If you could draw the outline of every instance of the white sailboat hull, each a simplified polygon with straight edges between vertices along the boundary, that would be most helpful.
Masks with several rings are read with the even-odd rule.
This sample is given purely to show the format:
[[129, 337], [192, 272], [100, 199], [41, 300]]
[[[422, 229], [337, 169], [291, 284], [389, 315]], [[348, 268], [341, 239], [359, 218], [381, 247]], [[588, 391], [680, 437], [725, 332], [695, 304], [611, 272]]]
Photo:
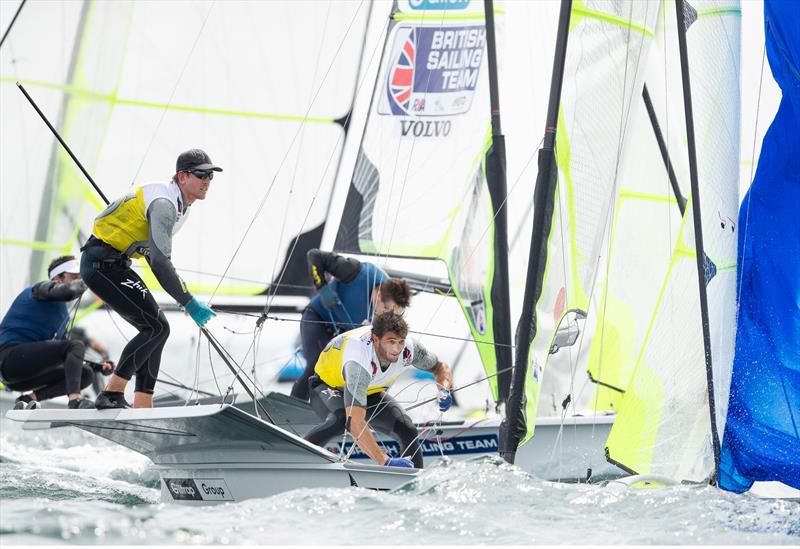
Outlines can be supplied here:
[[195, 505], [266, 497], [297, 488], [340, 487], [358, 486], [371, 489], [390, 490], [415, 477], [417, 470], [356, 463], [343, 463], [334, 455], [277, 426], [272, 425], [231, 406], [204, 405], [178, 408], [107, 410], [46, 410], [12, 411], [7, 414], [8, 419], [24, 422], [23, 428], [73, 426], [83, 429], [147, 456], [160, 472], [162, 500]]
[[[160, 472], [162, 501], [197, 505], [271, 496], [291, 489], [356, 486], [380, 490], [393, 489], [414, 478], [418, 470], [377, 466], [354, 455], [350, 461], [342, 462], [337, 454], [309, 443], [296, 434], [229, 405], [200, 405], [196, 406], [116, 410], [34, 410], [12, 411], [7, 414], [8, 419], [23, 422], [23, 428], [38, 429], [50, 427], [71, 426], [80, 428], [147, 456]], [[442, 426], [423, 443], [429, 464], [437, 455], [461, 459], [497, 454], [499, 421], [457, 422]], [[573, 471], [553, 444], [561, 427], [553, 425], [542, 425], [537, 440], [541, 437], [542, 444], [527, 444], [517, 454], [517, 464], [527, 470], [556, 473], [547, 478], [564, 478], [570, 476], [559, 472], [559, 468]], [[561, 440], [562, 450], [582, 443], [584, 452], [591, 452], [590, 441], [600, 448], [611, 422], [602, 430], [586, 419], [563, 428]], [[579, 453], [571, 458], [580, 463], [585, 475], [584, 455]]]

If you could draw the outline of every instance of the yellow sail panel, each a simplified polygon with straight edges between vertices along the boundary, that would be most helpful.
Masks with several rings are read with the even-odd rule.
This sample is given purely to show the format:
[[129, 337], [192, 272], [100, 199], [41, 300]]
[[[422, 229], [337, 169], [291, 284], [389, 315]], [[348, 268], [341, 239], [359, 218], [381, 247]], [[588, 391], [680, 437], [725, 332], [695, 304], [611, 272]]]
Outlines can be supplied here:
[[565, 64], [555, 151], [558, 169], [557, 197], [552, 218], [542, 292], [536, 305], [536, 330], [529, 355], [529, 370], [526, 378], [527, 416], [527, 440], [533, 436], [535, 415], [552, 343], [559, 326], [572, 310], [587, 312], [598, 266], [598, 258], [609, 221], [609, 214], [617, 190], [619, 170], [627, 143], [627, 127], [635, 100], [640, 92], [645, 65], [654, 25], [657, 19], [659, 2], [613, 2], [587, 1], [573, 3]]

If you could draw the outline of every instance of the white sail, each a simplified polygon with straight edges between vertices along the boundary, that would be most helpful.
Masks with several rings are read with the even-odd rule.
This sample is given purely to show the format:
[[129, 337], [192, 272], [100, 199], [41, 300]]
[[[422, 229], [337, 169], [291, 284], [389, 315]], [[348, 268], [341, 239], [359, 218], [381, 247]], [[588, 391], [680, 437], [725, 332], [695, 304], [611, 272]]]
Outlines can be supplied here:
[[[212, 292], [228, 268], [221, 293], [258, 294], [279, 277], [283, 258], [296, 235], [322, 226], [345, 137], [343, 125], [356, 93], [362, 56], [374, 52], [377, 36], [365, 41], [369, 2], [117, 2], [32, 2], [25, 6], [0, 55], [2, 75], [4, 161], [0, 167], [4, 193], [13, 181], [29, 181], [28, 195], [34, 198], [48, 179], [42, 175], [53, 140], [12, 83], [20, 79], [53, 122], [62, 119], [58, 129], [110, 200], [126, 192], [132, 185], [171, 178], [177, 153], [192, 147], [204, 148], [225, 171], [215, 176], [208, 199], [192, 208], [190, 225], [177, 237], [172, 260], [193, 291]], [[56, 169], [49, 179], [55, 194], [47, 241], [73, 244], [70, 251], [77, 252], [77, 232], [87, 235], [101, 203], [71, 161], [58, 150]], [[3, 201], [3, 265], [17, 253], [7, 241], [33, 241], [36, 214], [7, 213], [14, 201]], [[24, 135], [24, 154], [8, 147], [20, 133]], [[74, 70], [68, 75], [69, 54], [62, 45], [74, 43]], [[78, 32], [81, 12], [85, 16]]]
[[[660, 294], [663, 278], [668, 269], [678, 235], [686, 197], [690, 187], [682, 97], [676, 90], [681, 81], [674, 13], [668, 12], [666, 3], [662, 3], [651, 53], [645, 71], [645, 83], [629, 131], [629, 137], [634, 146], [624, 160], [619, 189], [605, 242], [602, 247], [600, 266], [586, 330], [585, 344], [590, 347], [582, 364], [599, 387], [597, 397], [592, 404], [600, 408], [615, 407], [628, 384]], [[675, 181], [671, 181], [668, 165], [672, 170]], [[659, 147], [659, 135], [664, 151]]]
[[702, 329], [691, 196], [659, 294], [657, 306], [648, 325], [645, 339], [637, 357], [634, 374], [626, 390], [607, 446], [610, 459], [637, 473], [654, 473], [681, 480], [701, 481], [712, 477], [716, 468], [707, 377], [713, 380], [717, 431], [721, 437], [725, 415], [735, 332], [735, 276], [738, 198], [739, 118], [739, 37], [740, 11], [736, 1], [692, 2], [697, 17], [688, 27], [687, 36], [697, 149], [699, 190], [706, 260], [705, 282], [708, 300], [713, 376], [707, 376]]
[[[529, 355], [530, 363], [526, 380], [526, 414], [529, 419], [536, 416], [542, 378], [556, 330], [571, 311], [588, 311], [602, 244], [618, 182], [632, 109], [641, 91], [645, 61], [658, 14], [658, 2], [586, 2], [573, 4], [572, 10], [556, 143], [556, 156], [558, 167], [558, 187], [548, 243], [542, 293], [536, 304], [536, 331]], [[534, 423], [528, 419], [526, 440], [533, 436]]]
[[489, 344], [477, 347], [488, 373], [494, 370], [492, 310], [489, 294], [493, 273], [493, 213], [486, 182], [484, 159], [490, 143], [488, 73], [483, 1], [472, 1], [446, 5], [400, 1], [393, 10], [364, 133], [343, 206], [333, 248], [349, 253], [438, 260], [445, 262], [449, 278], [475, 339]]

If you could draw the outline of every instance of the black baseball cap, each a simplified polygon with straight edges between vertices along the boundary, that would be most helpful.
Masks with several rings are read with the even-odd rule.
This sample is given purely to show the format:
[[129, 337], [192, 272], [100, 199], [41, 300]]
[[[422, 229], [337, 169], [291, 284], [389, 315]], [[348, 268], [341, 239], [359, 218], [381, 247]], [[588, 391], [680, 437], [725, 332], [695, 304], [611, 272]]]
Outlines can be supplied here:
[[223, 171], [221, 167], [215, 166], [207, 153], [199, 149], [190, 149], [180, 154], [177, 159], [176, 164], [176, 173], [183, 171], [194, 170], [210, 170], [219, 172]]

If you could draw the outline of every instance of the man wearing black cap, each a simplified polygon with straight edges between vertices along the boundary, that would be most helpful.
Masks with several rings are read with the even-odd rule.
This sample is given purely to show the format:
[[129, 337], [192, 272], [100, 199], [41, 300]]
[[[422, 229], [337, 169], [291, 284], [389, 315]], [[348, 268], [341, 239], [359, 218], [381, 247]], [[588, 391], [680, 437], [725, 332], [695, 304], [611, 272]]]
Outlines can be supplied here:
[[193, 203], [206, 197], [214, 173], [223, 169], [214, 165], [205, 151], [193, 149], [178, 155], [175, 174], [170, 182], [141, 185], [112, 203], [95, 219], [92, 235], [85, 245], [81, 263], [81, 274], [88, 287], [139, 332], [125, 347], [105, 391], [101, 392], [95, 402], [97, 409], [130, 407], [124, 397], [124, 390], [131, 377], [137, 376], [133, 407], [152, 407], [153, 392], [160, 365], [161, 354], [169, 333], [169, 324], [141, 278], [130, 268], [131, 258], [145, 257], [159, 283], [189, 314], [198, 325], [204, 325], [215, 313], [191, 295], [171, 263], [172, 237], [182, 226]]

